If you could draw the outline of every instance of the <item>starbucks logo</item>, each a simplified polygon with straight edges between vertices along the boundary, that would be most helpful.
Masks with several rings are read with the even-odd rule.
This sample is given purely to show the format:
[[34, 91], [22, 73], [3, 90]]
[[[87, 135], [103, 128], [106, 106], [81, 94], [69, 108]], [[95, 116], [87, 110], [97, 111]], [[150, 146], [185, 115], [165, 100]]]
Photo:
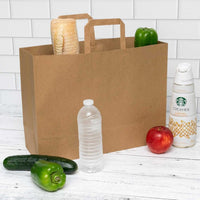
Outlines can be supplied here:
[[182, 107], [186, 105], [187, 101], [186, 98], [182, 97], [179, 97], [176, 99], [176, 103], [177, 105]]

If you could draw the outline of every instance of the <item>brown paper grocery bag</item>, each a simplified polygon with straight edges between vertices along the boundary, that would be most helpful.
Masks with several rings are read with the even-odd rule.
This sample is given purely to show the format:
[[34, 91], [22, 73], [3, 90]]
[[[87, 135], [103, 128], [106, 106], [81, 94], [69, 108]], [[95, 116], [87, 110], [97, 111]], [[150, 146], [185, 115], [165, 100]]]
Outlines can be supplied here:
[[[125, 32], [124, 23], [119, 19], [92, 20], [92, 18], [85, 27], [85, 42], [80, 42], [80, 54], [76, 55], [53, 55], [52, 45], [48, 45], [25, 48], [20, 49], [21, 82], [22, 88], [23, 115], [26, 145], [28, 149], [31, 153], [35, 153], [62, 156], [73, 159], [78, 158], [78, 144], [77, 115], [84, 99], [91, 98], [102, 114], [103, 124], [103, 143], [104, 153], [145, 145], [145, 139], [148, 129], [157, 125], [165, 125], [166, 106], [167, 44], [160, 42], [156, 45], [134, 48], [134, 37], [125, 38]], [[92, 36], [94, 26], [99, 25], [112, 25], [115, 24], [120, 24], [121, 38], [95, 40]]]

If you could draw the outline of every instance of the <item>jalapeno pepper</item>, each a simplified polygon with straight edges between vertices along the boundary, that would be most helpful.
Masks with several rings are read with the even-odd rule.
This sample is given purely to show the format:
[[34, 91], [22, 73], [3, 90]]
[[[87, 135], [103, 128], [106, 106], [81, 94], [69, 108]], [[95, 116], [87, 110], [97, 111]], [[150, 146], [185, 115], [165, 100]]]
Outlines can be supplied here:
[[43, 189], [47, 191], [55, 191], [62, 188], [64, 185], [66, 180], [66, 176], [61, 165], [58, 164], [53, 162], [49, 162], [44, 160], [37, 160], [31, 169], [31, 176], [34, 183]]
[[146, 28], [138, 28], [135, 33], [135, 47], [145, 46], [155, 44], [159, 43], [158, 42], [158, 36], [156, 31], [152, 28], [148, 28], [144, 27]]

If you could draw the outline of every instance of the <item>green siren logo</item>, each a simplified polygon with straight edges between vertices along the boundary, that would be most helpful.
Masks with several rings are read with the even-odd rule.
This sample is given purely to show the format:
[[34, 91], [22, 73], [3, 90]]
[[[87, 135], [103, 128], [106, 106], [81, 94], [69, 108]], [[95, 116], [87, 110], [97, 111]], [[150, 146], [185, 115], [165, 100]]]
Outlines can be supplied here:
[[182, 97], [179, 97], [176, 99], [176, 103], [177, 105], [182, 107], [186, 105], [187, 101], [186, 98]]

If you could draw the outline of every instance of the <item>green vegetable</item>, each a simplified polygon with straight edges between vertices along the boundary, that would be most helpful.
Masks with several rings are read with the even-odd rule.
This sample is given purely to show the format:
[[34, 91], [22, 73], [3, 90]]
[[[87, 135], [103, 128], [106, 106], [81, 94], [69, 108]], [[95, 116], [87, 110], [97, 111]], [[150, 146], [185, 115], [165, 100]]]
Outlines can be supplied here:
[[43, 160], [39, 160], [38, 162], [37, 160], [31, 169], [31, 176], [34, 183], [43, 189], [47, 191], [57, 191], [57, 190], [62, 188], [64, 185], [66, 181], [66, 176], [61, 165], [60, 165], [56, 163], [50, 162]]
[[157, 44], [158, 42], [158, 37], [157, 33], [154, 29], [150, 28], [138, 28], [135, 33], [135, 47], [147, 46], [148, 45]]
[[71, 174], [75, 172], [78, 168], [77, 163], [72, 160], [60, 157], [43, 155], [38, 155], [35, 154], [31, 155], [22, 155], [10, 156], [4, 159], [3, 164], [6, 169], [11, 170], [30, 171], [35, 162], [41, 159], [42, 160], [44, 160], [57, 163], [61, 165], [63, 169], [66, 174]]

